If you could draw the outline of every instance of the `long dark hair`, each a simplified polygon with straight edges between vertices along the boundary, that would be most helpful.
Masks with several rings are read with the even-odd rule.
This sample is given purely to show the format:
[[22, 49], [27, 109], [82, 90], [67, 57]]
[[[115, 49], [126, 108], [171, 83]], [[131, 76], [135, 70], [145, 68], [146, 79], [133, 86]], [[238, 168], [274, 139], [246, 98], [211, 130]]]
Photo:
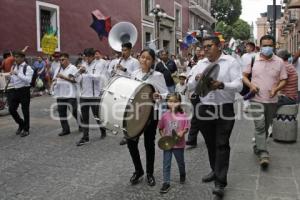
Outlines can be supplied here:
[[[167, 101], [168, 102], [171, 97], [172, 99], [172, 97], [176, 99], [177, 101], [181, 103], [182, 101], [180, 93], [174, 92], [176, 93], [170, 93], [168, 94], [166, 99]], [[181, 114], [185, 112], [183, 110], [181, 106], [182, 105], [178, 105], [175, 109], [175, 114], [177, 113], [181, 113]], [[170, 109], [169, 107], [168, 105], [168, 109]]]

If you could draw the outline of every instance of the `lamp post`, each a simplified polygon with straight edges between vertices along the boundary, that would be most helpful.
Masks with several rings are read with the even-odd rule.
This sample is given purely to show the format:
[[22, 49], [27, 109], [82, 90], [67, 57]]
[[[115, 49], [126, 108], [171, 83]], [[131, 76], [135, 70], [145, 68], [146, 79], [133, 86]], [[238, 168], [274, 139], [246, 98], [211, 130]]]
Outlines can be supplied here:
[[161, 18], [166, 18], [167, 16], [166, 12], [162, 9], [162, 7], [161, 9], [159, 4], [156, 4], [155, 8], [154, 8], [151, 10], [149, 15], [154, 17], [154, 18], [156, 25], [155, 27], [156, 31], [157, 48], [159, 51], [160, 47], [160, 41], [159, 36], [160, 38], [160, 24]]

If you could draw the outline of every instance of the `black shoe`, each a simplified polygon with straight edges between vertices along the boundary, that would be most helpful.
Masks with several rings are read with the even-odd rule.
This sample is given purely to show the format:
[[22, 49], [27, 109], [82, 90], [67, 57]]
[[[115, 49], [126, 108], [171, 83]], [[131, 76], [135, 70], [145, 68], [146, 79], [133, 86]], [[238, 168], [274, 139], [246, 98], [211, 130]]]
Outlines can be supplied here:
[[100, 130], [101, 134], [100, 139], [104, 139], [106, 136], [106, 130], [104, 128], [100, 128]]
[[217, 196], [222, 198], [224, 195], [224, 187], [217, 185], [216, 185], [212, 192], [213, 194], [217, 195]]
[[167, 193], [170, 189], [170, 184], [166, 183], [163, 183], [163, 184], [160, 190], [160, 193]]
[[184, 174], [185, 175], [180, 175], [180, 184], [184, 184], [186, 179], [186, 175]]
[[206, 183], [209, 182], [216, 180], [215, 179], [215, 175], [213, 171], [208, 174], [202, 177], [202, 182]]
[[147, 178], [147, 182], [149, 186], [155, 186], [156, 182], [155, 179], [153, 175], [149, 175], [148, 173]]
[[29, 131], [23, 131], [20, 135], [20, 137], [25, 137], [29, 135], [30, 134]]
[[193, 147], [196, 147], [197, 146], [197, 142], [195, 141], [188, 141], [190, 140], [186, 141], [186, 145]]
[[127, 144], [127, 140], [128, 139], [124, 138], [120, 141], [120, 145], [124, 145]]
[[23, 127], [19, 125], [19, 127], [17, 131], [16, 130], [16, 135], [20, 135], [23, 129]]
[[89, 143], [89, 138], [84, 138], [84, 137], [80, 139], [81, 140], [76, 143], [77, 146], [81, 146], [85, 144]]
[[140, 173], [138, 172], [134, 172], [132, 177], [130, 178], [130, 182], [133, 186], [134, 185], [140, 182], [143, 178], [144, 172]]
[[59, 132], [58, 136], [64, 136], [70, 134], [70, 131], [64, 132], [64, 131], [60, 133]]

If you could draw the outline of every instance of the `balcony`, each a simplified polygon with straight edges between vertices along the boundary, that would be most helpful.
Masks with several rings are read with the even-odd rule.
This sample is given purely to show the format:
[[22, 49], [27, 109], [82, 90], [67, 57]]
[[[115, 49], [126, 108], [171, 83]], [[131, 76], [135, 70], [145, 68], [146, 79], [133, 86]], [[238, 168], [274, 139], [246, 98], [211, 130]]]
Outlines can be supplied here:
[[211, 24], [217, 22], [217, 20], [211, 16], [210, 12], [209, 12], [199, 5], [196, 1], [192, 0], [190, 2], [189, 9], [191, 12], [205, 20]]

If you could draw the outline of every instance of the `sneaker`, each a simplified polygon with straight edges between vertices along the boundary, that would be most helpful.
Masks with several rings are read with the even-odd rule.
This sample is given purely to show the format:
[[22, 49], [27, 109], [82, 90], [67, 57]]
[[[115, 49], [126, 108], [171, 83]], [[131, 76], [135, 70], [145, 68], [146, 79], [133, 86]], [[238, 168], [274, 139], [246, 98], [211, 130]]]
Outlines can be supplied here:
[[20, 137], [25, 137], [29, 135], [30, 134], [29, 131], [23, 131], [20, 135]]
[[186, 175], [184, 174], [185, 175], [180, 175], [180, 184], [184, 184], [186, 179]]
[[170, 184], [168, 183], [163, 183], [163, 184], [160, 190], [160, 193], [167, 193], [170, 189]]
[[89, 138], [81, 138], [80, 141], [79, 140], [76, 144], [77, 146], [81, 146], [85, 144], [89, 143]]
[[260, 158], [259, 163], [262, 169], [265, 170], [268, 168], [269, 164], [269, 158], [267, 157], [262, 157], [264, 158]]
[[134, 172], [131, 178], [130, 177], [130, 182], [133, 186], [134, 185], [140, 182], [143, 178], [144, 172], [140, 173], [138, 172]]

